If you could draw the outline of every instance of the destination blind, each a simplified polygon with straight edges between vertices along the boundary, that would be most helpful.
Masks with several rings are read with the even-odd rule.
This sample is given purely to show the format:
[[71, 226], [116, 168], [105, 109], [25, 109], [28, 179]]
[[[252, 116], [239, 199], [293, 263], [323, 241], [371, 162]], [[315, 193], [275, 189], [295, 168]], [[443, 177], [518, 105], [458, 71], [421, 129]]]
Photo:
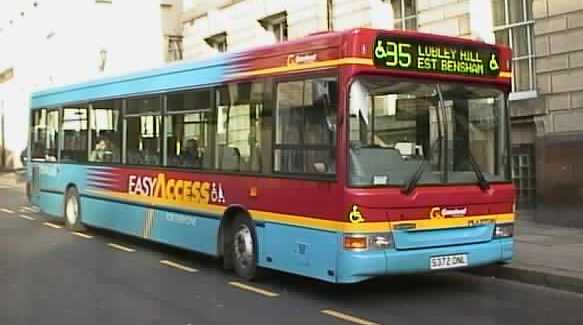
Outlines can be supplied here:
[[481, 46], [473, 46], [456, 45], [387, 36], [379, 36], [375, 41], [373, 49], [373, 60], [376, 67], [385, 68], [416, 71], [421, 72], [442, 73], [462, 75], [476, 77], [498, 77], [500, 70], [499, 56], [495, 47]]

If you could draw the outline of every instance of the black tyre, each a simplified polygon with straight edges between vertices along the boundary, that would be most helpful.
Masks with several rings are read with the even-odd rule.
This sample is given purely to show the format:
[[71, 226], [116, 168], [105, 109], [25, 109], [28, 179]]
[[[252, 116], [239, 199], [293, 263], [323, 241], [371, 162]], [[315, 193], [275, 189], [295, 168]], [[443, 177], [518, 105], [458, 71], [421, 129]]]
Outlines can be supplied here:
[[250, 218], [243, 215], [238, 215], [235, 218], [232, 228], [232, 260], [235, 273], [242, 278], [248, 280], [254, 280], [257, 276], [257, 240], [255, 228]]
[[85, 229], [82, 223], [80, 203], [78, 191], [75, 187], [70, 187], [67, 191], [65, 197], [64, 210], [64, 214], [65, 224], [68, 229], [74, 231], [84, 231]]

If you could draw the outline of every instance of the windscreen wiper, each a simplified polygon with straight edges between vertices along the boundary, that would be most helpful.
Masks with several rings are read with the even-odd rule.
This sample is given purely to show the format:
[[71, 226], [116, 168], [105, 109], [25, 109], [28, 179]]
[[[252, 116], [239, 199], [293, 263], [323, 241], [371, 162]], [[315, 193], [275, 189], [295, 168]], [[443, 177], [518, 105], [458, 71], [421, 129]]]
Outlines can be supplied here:
[[[404, 183], [402, 189], [401, 187], [401, 192], [406, 195], [410, 194], [413, 191], [425, 170], [428, 160], [423, 159], [417, 168], [414, 174]], [[436, 145], [441, 142], [442, 138], [438, 136], [438, 138], [434, 140], [433, 144], [431, 145], [430, 152], [432, 153], [434, 150]]]
[[484, 191], [485, 191], [490, 188], [490, 184], [485, 177], [482, 170], [481, 169], [475, 159], [469, 147], [467, 151], [467, 155], [470, 161], [472, 168], [475, 173], [478, 180], [478, 184], [480, 188]]

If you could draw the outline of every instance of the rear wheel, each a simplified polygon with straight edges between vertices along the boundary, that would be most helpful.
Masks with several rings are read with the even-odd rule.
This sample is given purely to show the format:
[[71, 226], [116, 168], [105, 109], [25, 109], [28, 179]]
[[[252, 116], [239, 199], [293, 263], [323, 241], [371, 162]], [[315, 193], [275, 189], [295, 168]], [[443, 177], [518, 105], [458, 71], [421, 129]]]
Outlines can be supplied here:
[[81, 213], [79, 197], [77, 189], [74, 187], [70, 187], [67, 191], [65, 197], [65, 206], [64, 208], [65, 224], [67, 228], [73, 231], [84, 231], [85, 229], [81, 221]]
[[250, 218], [240, 215], [235, 218], [232, 230], [232, 250], [233, 266], [237, 275], [247, 280], [251, 280], [257, 277], [257, 240], [254, 226]]

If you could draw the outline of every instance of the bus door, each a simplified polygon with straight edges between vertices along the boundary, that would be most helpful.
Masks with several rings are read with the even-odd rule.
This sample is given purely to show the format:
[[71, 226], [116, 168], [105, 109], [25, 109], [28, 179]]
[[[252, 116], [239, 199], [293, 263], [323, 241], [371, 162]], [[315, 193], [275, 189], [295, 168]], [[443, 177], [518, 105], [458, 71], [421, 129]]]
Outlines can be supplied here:
[[31, 203], [43, 206], [45, 212], [56, 215], [61, 215], [62, 194], [63, 190], [60, 186], [59, 176], [61, 168], [58, 163], [58, 145], [59, 143], [60, 109], [43, 109], [33, 112], [33, 119], [31, 139], [31, 179]]

